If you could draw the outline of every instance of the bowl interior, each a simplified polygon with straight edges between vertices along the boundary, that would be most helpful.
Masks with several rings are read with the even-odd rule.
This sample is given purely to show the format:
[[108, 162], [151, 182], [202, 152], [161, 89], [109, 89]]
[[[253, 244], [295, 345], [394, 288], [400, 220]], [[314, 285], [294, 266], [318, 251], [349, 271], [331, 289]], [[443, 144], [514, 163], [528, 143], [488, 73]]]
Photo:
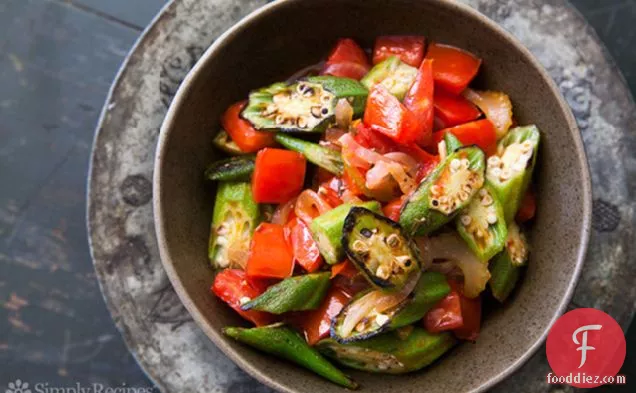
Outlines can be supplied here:
[[428, 370], [402, 376], [390, 376], [350, 372], [366, 391], [434, 392], [482, 390], [509, 374], [539, 345], [550, 323], [565, 307], [576, 279], [585, 249], [589, 222], [589, 182], [582, 145], [572, 117], [545, 74], [528, 54], [491, 22], [464, 7], [447, 1], [365, 0], [291, 0], [273, 4], [228, 33], [206, 53], [184, 84], [174, 101], [162, 130], [155, 170], [155, 213], [162, 258], [167, 271], [180, 297], [207, 335], [238, 364], [261, 380], [282, 391], [305, 392], [342, 391], [337, 387], [300, 368], [259, 353], [223, 337], [220, 333], [223, 326], [244, 324], [240, 317], [209, 293], [213, 273], [207, 262], [207, 243], [215, 190], [204, 182], [202, 174], [206, 165], [217, 157], [210, 140], [219, 127], [219, 117], [228, 105], [247, 96], [250, 90], [286, 78], [298, 69], [323, 59], [337, 38], [352, 37], [366, 47], [372, 47], [375, 36], [393, 34], [417, 34], [471, 51], [484, 60], [478, 81], [485, 88], [507, 92], [513, 101], [515, 115], [519, 124], [537, 124], [543, 134], [537, 175], [538, 211], [532, 234], [532, 256], [523, 282], [511, 301], [487, 316], [478, 343], [461, 345]]

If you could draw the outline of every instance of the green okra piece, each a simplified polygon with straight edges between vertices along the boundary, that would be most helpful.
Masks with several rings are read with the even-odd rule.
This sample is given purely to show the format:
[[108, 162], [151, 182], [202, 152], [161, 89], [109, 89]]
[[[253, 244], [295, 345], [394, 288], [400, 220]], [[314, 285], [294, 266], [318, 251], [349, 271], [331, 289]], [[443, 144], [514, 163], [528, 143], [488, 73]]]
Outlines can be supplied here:
[[205, 171], [205, 176], [208, 180], [217, 181], [239, 181], [244, 180], [249, 181], [250, 178], [255, 166], [255, 158], [252, 154], [248, 156], [242, 156], [232, 157], [214, 162], [207, 167]]
[[511, 222], [519, 208], [532, 179], [532, 175], [536, 162], [540, 137], [540, 132], [535, 125], [518, 127], [511, 130], [499, 141], [496, 154], [488, 158], [487, 163], [486, 177], [492, 185], [503, 205], [504, 213], [507, 222]]
[[379, 214], [362, 207], [352, 207], [346, 217], [344, 222], [342, 234], [342, 245], [348, 258], [363, 274], [371, 284], [379, 288], [399, 291], [414, 273], [419, 272], [421, 268], [419, 250], [411, 239], [404, 235], [399, 224]]
[[[319, 250], [325, 261], [329, 264], [335, 264], [341, 262], [345, 255], [344, 249], [342, 245], [342, 237], [344, 222], [349, 212], [355, 205], [347, 203], [339, 206], [315, 218], [310, 225], [310, 229], [313, 238], [317, 243]], [[375, 201], [371, 201], [357, 205], [368, 209], [377, 213], [381, 213], [381, 207], [379, 203]]]
[[483, 261], [487, 261], [500, 252], [504, 247], [507, 235], [507, 227], [504, 215], [503, 207], [495, 191], [487, 180], [484, 185], [475, 196], [464, 210], [460, 213], [456, 219], [456, 227], [459, 234], [476, 256]]
[[393, 331], [364, 340], [342, 344], [331, 338], [322, 340], [315, 347], [324, 355], [343, 365], [356, 369], [377, 373], [400, 374], [418, 370], [431, 364], [455, 345], [457, 341], [451, 333], [447, 332], [436, 334], [429, 333], [422, 328], [410, 326], [402, 331]]
[[218, 184], [209, 240], [208, 256], [213, 268], [242, 268], [246, 265], [249, 247], [253, 233], [260, 220], [260, 213], [258, 204], [254, 201], [250, 183], [246, 182], [222, 182]]
[[276, 141], [285, 147], [291, 150], [302, 153], [308, 161], [338, 176], [342, 176], [344, 169], [344, 165], [341, 155], [338, 151], [320, 145], [316, 143], [309, 142], [298, 138], [293, 137], [287, 134], [279, 133], [275, 136]]
[[219, 149], [233, 156], [237, 156], [249, 154], [250, 153], [243, 152], [227, 133], [225, 130], [220, 130], [217, 134], [213, 139], [213, 145]]
[[310, 310], [318, 308], [327, 292], [330, 284], [330, 272], [322, 272], [291, 277], [269, 287], [264, 293], [241, 306], [242, 310], [255, 310], [268, 312], [274, 314], [281, 314], [286, 312]]
[[380, 313], [373, 310], [360, 321], [353, 331], [345, 335], [343, 329], [343, 323], [350, 310], [363, 306], [359, 303], [378, 299], [366, 295], [372, 291], [365, 291], [359, 294], [351, 300], [332, 321], [331, 332], [331, 337], [341, 343], [345, 343], [368, 339], [390, 330], [394, 330], [411, 324], [423, 318], [425, 314], [445, 296], [450, 292], [450, 288], [443, 274], [436, 272], [423, 272], [417, 284], [412, 293], [401, 303]]
[[396, 56], [391, 56], [376, 65], [362, 78], [361, 83], [366, 86], [369, 90], [374, 86], [378, 84], [385, 86], [390, 93], [397, 97], [400, 101], [403, 100], [406, 94], [415, 80], [418, 71], [417, 68], [411, 66], [403, 62]]
[[468, 205], [473, 197], [484, 184], [485, 159], [483, 151], [475, 146], [460, 148], [446, 158], [417, 188], [408, 198], [402, 208], [399, 223], [408, 235], [428, 235], [453, 219], [459, 211]]
[[504, 250], [492, 259], [489, 266], [491, 277], [489, 281], [489, 285], [493, 295], [498, 301], [503, 302], [507, 299], [517, 283], [522, 269], [527, 263], [529, 252], [529, 246], [526, 238], [516, 223], [511, 222], [508, 228], [508, 234]]
[[356, 389], [359, 385], [351, 379], [333, 365], [318, 353], [315, 349], [311, 348], [299, 334], [281, 324], [275, 324], [273, 325], [253, 328], [227, 327], [222, 330], [224, 334], [238, 341], [251, 346], [264, 352], [295, 363], [315, 373], [332, 382], [350, 389]]
[[242, 117], [250, 122], [256, 129], [266, 131], [297, 132], [322, 132], [336, 123], [335, 110], [337, 102], [341, 99], [347, 99], [352, 106], [355, 116], [362, 115], [368, 92], [367, 88], [359, 82], [353, 79], [330, 76], [319, 76], [308, 78], [291, 83], [280, 82], [257, 90], [250, 93], [248, 103], [242, 112]]
[[464, 146], [463, 145], [455, 135], [450, 132], [446, 132], [444, 135], [444, 139], [446, 147], [447, 155], [449, 155], [453, 153], [460, 148]]

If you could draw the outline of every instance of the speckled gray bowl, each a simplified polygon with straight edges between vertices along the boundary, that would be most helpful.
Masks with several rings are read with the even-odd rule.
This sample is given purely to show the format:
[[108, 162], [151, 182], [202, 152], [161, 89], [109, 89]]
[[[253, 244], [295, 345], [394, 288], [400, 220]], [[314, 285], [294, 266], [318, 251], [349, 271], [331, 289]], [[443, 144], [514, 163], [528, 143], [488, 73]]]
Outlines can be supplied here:
[[543, 136], [538, 168], [538, 213], [532, 235], [533, 252], [525, 278], [512, 302], [490, 314], [484, 324], [478, 343], [461, 345], [428, 369], [400, 377], [351, 372], [364, 391], [428, 392], [433, 393], [483, 391], [512, 373], [540, 347], [552, 323], [563, 311], [573, 292], [585, 254], [589, 233], [591, 199], [589, 175], [582, 143], [573, 116], [548, 75], [526, 49], [496, 24], [470, 8], [447, 0], [284, 0], [272, 3], [247, 17], [219, 38], [207, 51], [180, 87], [163, 124], [156, 158], [154, 180], [154, 208], [157, 234], [163, 264], [180, 298], [202, 329], [220, 349], [246, 371], [267, 385], [284, 392], [330, 392], [343, 390], [300, 368], [240, 345], [220, 334], [222, 326], [243, 324], [236, 314], [209, 293], [213, 275], [207, 263], [207, 240], [214, 196], [202, 176], [205, 166], [216, 158], [210, 140], [219, 126], [219, 116], [229, 104], [245, 97], [250, 90], [284, 78], [298, 69], [322, 59], [338, 37], [353, 37], [366, 46], [371, 46], [375, 36], [390, 34], [419, 34], [469, 50], [484, 60], [478, 82], [482, 86], [507, 92], [511, 96], [519, 124], [537, 123]]

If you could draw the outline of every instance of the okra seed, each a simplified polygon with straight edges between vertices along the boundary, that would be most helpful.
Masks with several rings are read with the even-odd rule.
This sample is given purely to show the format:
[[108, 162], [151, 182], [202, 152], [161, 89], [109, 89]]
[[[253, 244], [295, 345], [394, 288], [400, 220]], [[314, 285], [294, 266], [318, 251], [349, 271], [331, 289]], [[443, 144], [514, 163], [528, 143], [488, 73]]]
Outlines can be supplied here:
[[470, 166], [470, 161], [468, 159], [464, 158], [465, 159], [462, 159], [461, 163], [462, 167], [467, 168]]
[[431, 202], [432, 205], [436, 207], [439, 206], [439, 201], [437, 199], [433, 199]]
[[303, 128], [305, 128], [307, 125], [307, 121], [305, 117], [301, 116], [300, 115], [297, 119], [297, 123], [298, 127]]
[[497, 221], [498, 220], [496, 214], [490, 213], [489, 213], [486, 218], [488, 223], [491, 224], [495, 224]]
[[500, 176], [502, 180], [506, 180], [510, 178], [511, 177], [511, 173], [510, 169], [506, 168], [504, 169], [503, 169]]
[[446, 205], [448, 202], [448, 198], [447, 196], [443, 196], [439, 198], [439, 202], [442, 204]]
[[501, 161], [499, 157], [497, 156], [492, 156], [488, 158], [488, 166], [490, 166], [495, 167], [500, 165]]
[[320, 118], [321, 116], [321, 106], [312, 106], [310, 110], [311, 114], [316, 118]]
[[482, 197], [486, 196], [487, 195], [487, 191], [486, 189], [482, 189], [479, 191], [479, 195]]
[[501, 176], [502, 172], [502, 170], [500, 168], [496, 167], [490, 171], [491, 173], [494, 177], [498, 177]]
[[313, 96], [315, 92], [313, 88], [310, 87], [306, 89], [303, 94], [304, 97], [309, 97]]
[[490, 195], [486, 194], [486, 195], [482, 197], [481, 202], [482, 205], [485, 206], [490, 206], [494, 202], [492, 197]]
[[469, 197], [469, 193], [464, 191], [461, 191], [458, 196], [460, 201], [466, 201]]
[[329, 94], [323, 94], [321, 97], [321, 102], [325, 103], [329, 103], [331, 100], [331, 98]]
[[526, 151], [531, 150], [533, 146], [533, 143], [531, 141], [527, 140], [522, 143], [523, 150]]
[[276, 115], [275, 122], [278, 126], [279, 125], [283, 124], [285, 121], [284, 117], [282, 115], [278, 115], [277, 117]]
[[376, 271], [376, 276], [382, 279], [386, 279], [389, 277], [390, 273], [390, 272], [387, 268], [383, 266], [379, 266], [377, 270]]
[[454, 170], [456, 170], [460, 168], [461, 164], [460, 160], [458, 159], [453, 159], [450, 164], [450, 168]]
[[362, 228], [360, 231], [361, 235], [362, 235], [367, 238], [370, 238], [372, 235], [372, 231], [367, 228]]
[[399, 246], [400, 245], [400, 241], [399, 236], [395, 234], [391, 234], [386, 238], [386, 242], [391, 248], [395, 248]]
[[367, 246], [363, 241], [359, 240], [355, 240], [352, 245], [353, 250], [359, 252], [363, 252], [367, 251]]
[[325, 107], [323, 109], [322, 107], [321, 114], [323, 115], [327, 115], [329, 111], [329, 109]]
[[471, 224], [472, 220], [472, 218], [468, 215], [462, 215], [460, 219], [462, 224], [465, 226], [467, 226]]
[[307, 87], [307, 85], [303, 83], [299, 83], [297, 86], [297, 89], [298, 93], [303, 94], [305, 90]]
[[432, 185], [430, 189], [431, 194], [435, 195], [439, 195], [441, 192], [441, 187], [438, 185]]

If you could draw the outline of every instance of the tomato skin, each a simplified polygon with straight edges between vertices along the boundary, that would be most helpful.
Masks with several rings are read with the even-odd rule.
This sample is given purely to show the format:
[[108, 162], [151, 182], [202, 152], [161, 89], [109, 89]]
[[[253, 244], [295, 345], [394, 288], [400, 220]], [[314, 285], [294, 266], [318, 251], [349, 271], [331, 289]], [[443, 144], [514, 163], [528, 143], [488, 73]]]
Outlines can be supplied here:
[[397, 56], [404, 62], [414, 67], [419, 67], [424, 56], [425, 42], [425, 37], [421, 36], [381, 36], [376, 39], [373, 54], [373, 65], [377, 64], [391, 56]]
[[246, 268], [246, 272], [249, 277], [270, 278], [274, 278], [283, 279], [291, 276], [293, 272], [294, 262], [294, 256], [291, 245], [287, 239], [283, 225], [267, 223], [261, 223], [255, 230], [250, 247], [250, 251]]
[[339, 275], [347, 278], [351, 279], [358, 275], [359, 273], [358, 269], [346, 258], [344, 261], [334, 265], [331, 268], [332, 271], [331, 276], [332, 279]]
[[290, 232], [290, 239], [292, 247], [294, 259], [303, 269], [309, 273], [312, 273], [318, 270], [321, 266], [323, 262], [317, 243], [315, 242], [307, 225], [299, 218], [295, 218], [286, 225]]
[[299, 326], [308, 344], [312, 346], [322, 339], [328, 337], [330, 333], [331, 321], [351, 299], [351, 295], [347, 291], [342, 288], [333, 286], [329, 290], [319, 308], [315, 310], [299, 313], [297, 320], [300, 320]]
[[340, 197], [340, 193], [344, 186], [342, 179], [338, 177], [332, 176], [331, 178], [327, 179], [320, 184], [318, 190], [318, 195], [326, 201], [330, 205], [334, 208], [344, 203]]
[[270, 148], [266, 148], [259, 151], [256, 158], [254, 172], [252, 178], [252, 189], [254, 200], [258, 203], [285, 203], [295, 196], [299, 194], [303, 187], [306, 169], [306, 161], [303, 155], [299, 153], [287, 150]]
[[517, 223], [522, 224], [530, 220], [535, 217], [536, 211], [536, 198], [532, 190], [528, 190], [525, 195], [522, 201], [519, 209], [516, 215], [515, 219]]
[[453, 94], [460, 94], [468, 85], [476, 75], [479, 69], [482, 60], [467, 51], [451, 46], [431, 43], [429, 47], [425, 58], [434, 60], [433, 67], [433, 74], [436, 85]]
[[497, 139], [495, 127], [489, 119], [483, 119], [438, 131], [433, 134], [433, 138], [437, 144], [443, 139], [446, 132], [452, 133], [463, 145], [476, 145], [483, 150], [488, 155], [493, 154], [496, 150]]
[[457, 338], [474, 342], [478, 337], [480, 331], [481, 321], [481, 296], [473, 299], [468, 298], [463, 295], [463, 285], [460, 284], [453, 280], [449, 280], [449, 284], [453, 290], [459, 294], [461, 311], [463, 322], [462, 326], [453, 330], [453, 332]]
[[385, 216], [393, 221], [398, 222], [399, 220], [401, 208], [405, 201], [407, 196], [404, 195], [391, 201], [385, 205], [382, 209]]
[[366, 54], [354, 40], [347, 38], [338, 40], [338, 41], [327, 60], [321, 74], [326, 75], [331, 75], [341, 77], [346, 77], [359, 80], [370, 71], [370, 66]]
[[433, 102], [434, 96], [433, 65], [433, 60], [427, 59], [420, 64], [415, 80], [406, 95], [403, 102], [405, 107], [413, 114], [416, 120], [416, 129], [414, 132], [416, 136], [415, 142], [422, 146], [428, 146], [431, 142], [431, 136], [433, 128], [434, 112]]
[[453, 127], [462, 124], [478, 119], [481, 115], [480, 110], [472, 103], [462, 96], [456, 96], [439, 89], [435, 90], [434, 99], [435, 116], [440, 122], [441, 128]]
[[255, 152], [265, 147], [276, 145], [273, 133], [262, 131], [257, 131], [248, 121], [241, 118], [240, 114], [248, 101], [241, 101], [230, 106], [223, 115], [221, 121], [223, 127], [231, 138], [243, 152]]
[[415, 142], [418, 138], [417, 120], [413, 113], [409, 110], [381, 84], [377, 84], [371, 90], [369, 94], [363, 120], [365, 125], [389, 137], [396, 142], [406, 144]]
[[272, 314], [253, 310], [245, 311], [241, 309], [241, 298], [247, 297], [251, 299], [255, 298], [264, 292], [266, 288], [257, 289], [248, 282], [247, 277], [244, 271], [239, 269], [225, 269], [217, 274], [211, 289], [216, 296], [227, 304], [245, 319], [250, 321], [257, 326], [263, 326], [272, 323], [275, 318]]
[[432, 333], [436, 333], [444, 331], [456, 329], [462, 327], [464, 323], [462, 317], [460, 296], [458, 292], [453, 290], [425, 315], [424, 319], [423, 319], [426, 330]]

